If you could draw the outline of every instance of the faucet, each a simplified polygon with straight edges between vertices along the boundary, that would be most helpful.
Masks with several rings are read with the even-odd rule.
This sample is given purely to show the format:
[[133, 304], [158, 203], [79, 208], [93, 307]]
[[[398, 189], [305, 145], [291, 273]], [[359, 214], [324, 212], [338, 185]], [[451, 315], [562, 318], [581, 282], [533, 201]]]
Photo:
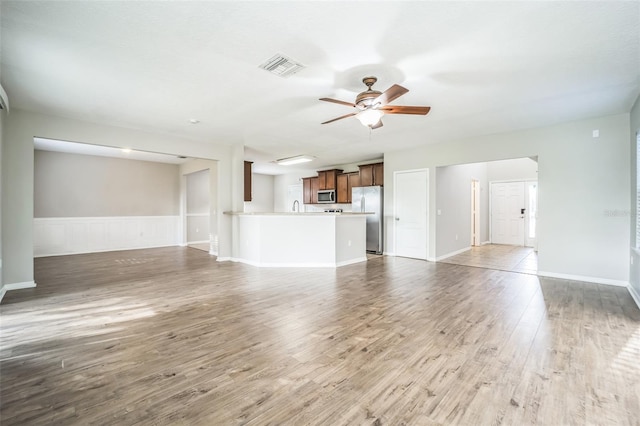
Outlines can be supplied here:
[[293, 202], [292, 211], [295, 212], [299, 212], [299, 202], [300, 201], [296, 200]]

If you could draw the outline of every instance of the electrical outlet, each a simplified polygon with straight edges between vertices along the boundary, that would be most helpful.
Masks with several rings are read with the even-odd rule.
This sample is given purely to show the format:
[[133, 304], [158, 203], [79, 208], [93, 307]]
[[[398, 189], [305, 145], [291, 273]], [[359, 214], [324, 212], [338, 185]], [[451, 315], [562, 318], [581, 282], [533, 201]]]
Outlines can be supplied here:
[[455, 240], [458, 241], [458, 234], [455, 235]]
[[351, 240], [348, 240], [348, 247], [351, 247], [352, 243]]

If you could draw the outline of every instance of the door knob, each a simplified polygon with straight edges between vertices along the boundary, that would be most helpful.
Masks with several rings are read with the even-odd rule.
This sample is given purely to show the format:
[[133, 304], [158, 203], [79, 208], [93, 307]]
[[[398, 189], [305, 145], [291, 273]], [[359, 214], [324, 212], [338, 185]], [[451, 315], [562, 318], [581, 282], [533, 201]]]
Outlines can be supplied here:
[[401, 220], [397, 217], [394, 219], [397, 221]]

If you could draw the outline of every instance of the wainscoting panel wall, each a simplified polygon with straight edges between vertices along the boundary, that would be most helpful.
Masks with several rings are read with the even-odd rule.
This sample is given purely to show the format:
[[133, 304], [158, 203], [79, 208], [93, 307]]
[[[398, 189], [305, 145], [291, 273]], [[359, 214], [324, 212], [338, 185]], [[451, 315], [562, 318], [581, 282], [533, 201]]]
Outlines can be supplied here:
[[180, 245], [180, 216], [128, 216], [126, 217], [84, 217], [62, 218], [34, 218], [34, 253], [35, 257], [95, 252]]

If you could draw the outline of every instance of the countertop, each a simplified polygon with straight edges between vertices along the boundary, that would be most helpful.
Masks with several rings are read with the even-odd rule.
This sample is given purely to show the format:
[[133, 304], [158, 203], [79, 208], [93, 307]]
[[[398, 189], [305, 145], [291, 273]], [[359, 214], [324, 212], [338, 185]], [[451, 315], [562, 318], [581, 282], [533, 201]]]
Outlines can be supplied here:
[[308, 216], [359, 216], [373, 214], [372, 212], [240, 212], [226, 211], [222, 214], [241, 216]]

